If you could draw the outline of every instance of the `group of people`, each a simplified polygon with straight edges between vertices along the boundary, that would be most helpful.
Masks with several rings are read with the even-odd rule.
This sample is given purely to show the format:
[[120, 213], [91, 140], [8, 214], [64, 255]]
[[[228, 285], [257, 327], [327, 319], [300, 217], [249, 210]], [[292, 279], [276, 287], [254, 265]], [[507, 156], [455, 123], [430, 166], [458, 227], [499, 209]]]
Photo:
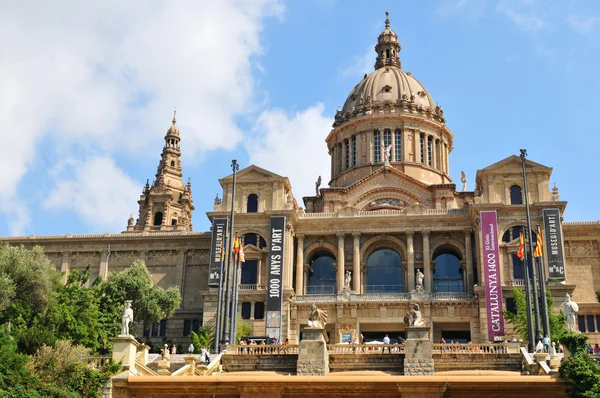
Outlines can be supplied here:
[[[170, 355], [177, 355], [177, 345], [173, 343], [170, 349], [166, 343], [161, 351], [162, 358], [166, 360], [170, 360]], [[205, 346], [201, 349], [200, 357], [200, 361], [204, 363], [208, 366], [210, 363], [210, 351], [209, 347]], [[188, 348], [189, 355], [193, 354], [195, 350], [195, 347], [193, 343], [191, 343]]]
[[588, 354], [591, 354], [600, 355], [600, 346], [599, 344], [595, 344], [593, 347], [591, 344], [588, 344], [587, 349]]
[[[259, 348], [253, 348], [257, 346], [276, 345], [290, 345], [289, 339], [285, 339], [283, 343], [278, 339], [267, 339], [269, 340], [262, 339], [258, 340], [254, 339], [243, 339], [239, 341], [239, 345], [243, 346], [242, 351], [243, 354], [250, 353], [254, 353], [259, 350]], [[287, 351], [286, 347], [278, 347], [277, 349], [283, 352]], [[248, 349], [244, 346], [249, 346]]]

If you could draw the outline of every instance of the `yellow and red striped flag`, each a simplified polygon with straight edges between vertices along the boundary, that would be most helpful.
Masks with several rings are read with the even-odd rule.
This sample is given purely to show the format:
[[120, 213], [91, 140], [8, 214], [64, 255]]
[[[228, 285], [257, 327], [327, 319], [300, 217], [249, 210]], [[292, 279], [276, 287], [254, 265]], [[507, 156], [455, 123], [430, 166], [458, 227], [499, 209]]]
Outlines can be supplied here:
[[521, 229], [520, 238], [520, 244], [517, 256], [523, 261], [525, 256], [525, 252], [524, 235], [522, 230]]
[[540, 229], [538, 225], [537, 233], [537, 237], [536, 248], [534, 254], [535, 257], [537, 258], [542, 257], [542, 248], [543, 250], [542, 241], [542, 234]]
[[243, 263], [244, 261], [245, 263], [245, 256], [242, 244], [239, 244], [238, 261]]
[[240, 249], [240, 244], [238, 234], [236, 233], [234, 242], [233, 251], [234, 253], [238, 253]]

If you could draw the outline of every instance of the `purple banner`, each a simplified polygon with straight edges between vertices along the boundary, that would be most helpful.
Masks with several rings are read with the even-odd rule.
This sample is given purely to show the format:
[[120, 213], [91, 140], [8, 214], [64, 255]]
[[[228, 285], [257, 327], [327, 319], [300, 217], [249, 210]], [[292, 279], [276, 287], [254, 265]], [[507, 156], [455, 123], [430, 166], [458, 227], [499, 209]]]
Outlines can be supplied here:
[[496, 336], [504, 336], [504, 328], [502, 310], [502, 290], [499, 267], [498, 231], [496, 211], [482, 211], [480, 214], [482, 237], [483, 267], [486, 298], [487, 321], [488, 331], [488, 341], [493, 342]]

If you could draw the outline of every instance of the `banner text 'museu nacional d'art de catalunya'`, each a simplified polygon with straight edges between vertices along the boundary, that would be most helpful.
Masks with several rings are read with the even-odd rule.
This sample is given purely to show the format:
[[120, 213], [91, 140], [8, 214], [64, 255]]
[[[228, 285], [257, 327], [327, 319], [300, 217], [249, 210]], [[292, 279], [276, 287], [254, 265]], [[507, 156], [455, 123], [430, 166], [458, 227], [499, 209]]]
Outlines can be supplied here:
[[480, 214], [484, 277], [486, 300], [486, 306], [488, 333], [488, 341], [493, 342], [495, 337], [504, 336], [504, 326], [502, 310], [502, 289], [499, 268], [498, 231], [496, 211], [481, 211]]

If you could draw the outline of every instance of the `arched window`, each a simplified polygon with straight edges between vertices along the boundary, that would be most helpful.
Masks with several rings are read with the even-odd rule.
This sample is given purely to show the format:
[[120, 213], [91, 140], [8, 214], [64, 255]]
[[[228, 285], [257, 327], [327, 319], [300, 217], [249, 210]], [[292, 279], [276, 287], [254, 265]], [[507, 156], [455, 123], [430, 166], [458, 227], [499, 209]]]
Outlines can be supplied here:
[[460, 257], [457, 252], [451, 248], [441, 248], [434, 253], [434, 258], [435, 264], [433, 276], [433, 292], [463, 292], [464, 290], [463, 274]]
[[258, 234], [254, 233], [247, 233], [243, 235], [243, 242], [244, 246], [247, 245], [253, 245], [261, 249], [266, 247], [266, 242], [264, 238]]
[[400, 256], [395, 250], [383, 248], [385, 249], [379, 249], [370, 254], [367, 260], [367, 274], [366, 293], [380, 293], [403, 292], [402, 261]]
[[521, 187], [517, 185], [514, 185], [510, 187], [510, 200], [512, 205], [519, 205], [523, 204], [523, 199]]
[[[528, 240], [527, 231], [524, 226], [514, 226], [507, 229], [504, 233], [502, 237], [502, 242], [508, 243], [514, 240], [519, 238], [522, 230], [525, 234], [524, 238], [525, 240], [525, 244], [528, 245]], [[534, 231], [532, 231], [532, 240], [535, 248], [537, 240], [537, 233]]]
[[175, 162], [173, 161], [171, 161], [170, 166], [173, 167], [175, 166]]
[[156, 212], [154, 216], [154, 220], [153, 225], [155, 226], [159, 226], [162, 224], [163, 218], [163, 213], [159, 211], [157, 212]]
[[255, 194], [250, 194], [247, 199], [247, 213], [256, 213], [258, 210], [258, 196]]
[[310, 267], [308, 278], [307, 286], [306, 290], [307, 294], [331, 294], [335, 293], [336, 283], [336, 273], [333, 265], [336, 261], [329, 252], [318, 252], [313, 256], [312, 261], [309, 261]]

